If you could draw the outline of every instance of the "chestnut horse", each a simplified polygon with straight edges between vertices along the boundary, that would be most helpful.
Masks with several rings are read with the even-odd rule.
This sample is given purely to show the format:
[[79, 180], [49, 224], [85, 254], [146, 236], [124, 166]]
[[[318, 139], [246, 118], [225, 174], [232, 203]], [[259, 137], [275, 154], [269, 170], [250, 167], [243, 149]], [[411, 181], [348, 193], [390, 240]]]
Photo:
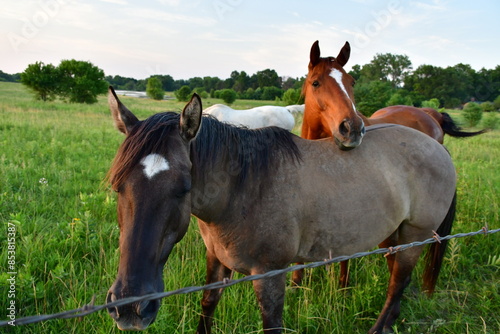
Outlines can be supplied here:
[[[188, 227], [191, 213], [198, 217], [199, 228], [207, 249], [207, 283], [222, 281], [236, 271], [245, 274], [259, 274], [286, 267], [297, 261], [309, 262], [370, 249], [379, 244], [384, 247], [427, 239], [433, 236], [433, 230], [443, 237], [450, 233], [454, 216], [456, 180], [455, 170], [449, 155], [442, 145], [415, 130], [395, 125], [378, 126], [366, 132], [366, 143], [352, 152], [345, 152], [334, 146], [332, 138], [316, 141], [305, 140], [281, 128], [273, 127], [251, 130], [222, 123], [209, 116], [202, 117], [201, 99], [195, 94], [180, 115], [170, 112], [156, 114], [141, 122], [119, 100], [110, 88], [109, 101], [116, 127], [126, 135], [110, 169], [109, 178], [113, 188], [118, 192], [117, 208], [120, 231], [120, 258], [117, 276], [108, 293], [108, 301], [163, 291], [163, 268], [175, 244], [182, 239]], [[385, 329], [390, 329], [399, 314], [401, 297], [424, 247], [416, 246], [387, 257], [390, 276], [386, 301], [378, 318], [368, 333], [381, 333]], [[283, 331], [282, 314], [285, 300], [286, 273], [252, 282], [259, 303], [265, 333], [276, 334]], [[119, 328], [126, 330], [146, 328], [154, 321], [160, 307], [160, 300], [151, 300], [107, 309]], [[424, 288], [432, 294], [443, 259], [446, 242], [430, 246], [424, 278]], [[204, 291], [202, 302], [202, 313], [196, 333], [210, 333], [214, 311], [222, 293], [222, 289]]]
[[[353, 88], [355, 81], [343, 68], [350, 56], [350, 46], [347, 41], [336, 57], [321, 58], [319, 44], [317, 40], [312, 46], [310, 52], [310, 60], [307, 77], [303, 86], [303, 94], [305, 98], [305, 105], [301, 137], [308, 139], [316, 139], [334, 137], [337, 144], [342, 148], [353, 148], [360, 144], [363, 133], [363, 124], [367, 126], [371, 125], [389, 123], [402, 125], [416, 129], [430, 136], [442, 144], [444, 133], [457, 137], [467, 137], [482, 134], [484, 130], [476, 132], [464, 132], [459, 129], [448, 114], [438, 112], [432, 109], [421, 109], [409, 106], [390, 106], [377, 111], [369, 119], [357, 111], [354, 102]], [[347, 262], [341, 262], [340, 285], [343, 287], [347, 286], [348, 277]], [[304, 271], [295, 271], [292, 278], [295, 284], [300, 284]], [[354, 135], [357, 140], [350, 139]]]
[[455, 137], [468, 137], [483, 134], [485, 130], [474, 132], [462, 132], [447, 113], [440, 113], [431, 108], [418, 108], [410, 106], [392, 106], [380, 109], [369, 118], [358, 112], [354, 104], [353, 86], [355, 81], [343, 68], [350, 56], [350, 46], [347, 41], [336, 58], [332, 57], [321, 58], [318, 40], [312, 46], [310, 53], [309, 71], [303, 87], [303, 94], [305, 98], [304, 118], [301, 136], [308, 139], [319, 139], [333, 136], [339, 145], [348, 148], [352, 148], [360, 144], [361, 140], [351, 140], [346, 134], [351, 134], [350, 128], [361, 129], [360, 118], [366, 126], [385, 123], [399, 124], [413, 128], [427, 134], [442, 144], [445, 133]]
[[[459, 138], [475, 136], [486, 132], [486, 130], [482, 130], [474, 132], [463, 132], [460, 128], [453, 120], [449, 114], [444, 112], [439, 112], [432, 108], [419, 108], [403, 105], [384, 107], [377, 111], [369, 118], [364, 117], [366, 124], [370, 125], [375, 124], [388, 123], [401, 124], [421, 131], [429, 135], [443, 145], [444, 138], [444, 134]], [[436, 122], [439, 126], [430, 121], [430, 119]], [[400, 121], [404, 117], [404, 122]]]

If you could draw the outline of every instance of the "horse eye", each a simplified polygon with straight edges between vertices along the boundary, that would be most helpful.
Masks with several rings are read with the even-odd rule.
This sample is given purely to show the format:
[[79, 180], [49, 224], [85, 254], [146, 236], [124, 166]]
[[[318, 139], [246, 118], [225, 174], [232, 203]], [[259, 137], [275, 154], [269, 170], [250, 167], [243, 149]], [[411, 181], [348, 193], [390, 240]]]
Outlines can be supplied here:
[[176, 197], [181, 198], [185, 197], [191, 190], [192, 185], [190, 180], [185, 180], [183, 185], [180, 187], [175, 195]]
[[318, 82], [317, 80], [313, 82], [312, 85], [314, 87], [319, 87], [320, 84], [319, 81]]

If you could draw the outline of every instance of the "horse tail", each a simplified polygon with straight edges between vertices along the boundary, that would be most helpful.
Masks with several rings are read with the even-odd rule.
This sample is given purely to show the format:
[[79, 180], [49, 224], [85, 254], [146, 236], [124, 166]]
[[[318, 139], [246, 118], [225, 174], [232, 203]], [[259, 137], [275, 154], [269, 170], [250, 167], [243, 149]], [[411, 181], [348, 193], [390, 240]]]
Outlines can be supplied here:
[[449, 114], [445, 112], [441, 112], [442, 117], [442, 121], [441, 126], [444, 132], [445, 133], [453, 137], [470, 137], [482, 134], [486, 132], [488, 131], [485, 129], [479, 131], [473, 132], [467, 132], [461, 131], [461, 129], [453, 120]]
[[[426, 263], [423, 278], [423, 288], [430, 296], [434, 291], [435, 287], [441, 268], [448, 240], [441, 240], [443, 241], [433, 243], [426, 254], [425, 261]], [[455, 191], [453, 199], [446, 216], [436, 232], [439, 236], [443, 237], [450, 234], [455, 216], [456, 206], [456, 200], [457, 196]]]

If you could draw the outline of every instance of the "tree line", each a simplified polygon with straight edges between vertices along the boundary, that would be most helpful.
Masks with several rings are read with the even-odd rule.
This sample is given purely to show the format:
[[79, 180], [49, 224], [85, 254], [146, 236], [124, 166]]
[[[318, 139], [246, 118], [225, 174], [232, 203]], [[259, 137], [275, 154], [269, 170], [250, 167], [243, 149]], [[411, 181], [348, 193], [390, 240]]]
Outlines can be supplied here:
[[[188, 87], [191, 92], [195, 91], [203, 97], [204, 95], [214, 97], [226, 90], [233, 90], [236, 94], [236, 98], [243, 99], [270, 100], [281, 99], [285, 91], [289, 89], [295, 89], [300, 90], [305, 77], [300, 78], [282, 77], [273, 69], [266, 69], [249, 76], [245, 71], [233, 71], [229, 78], [223, 79], [216, 77], [207, 76], [176, 80], [171, 75], [154, 75], [147, 79], [138, 80], [133, 78], [123, 77], [118, 75], [112, 76], [106, 76], [106, 80], [116, 89], [138, 91], [147, 91], [148, 81], [153, 78], [159, 81], [163, 91], [175, 92], [181, 90], [186, 91]], [[181, 94], [182, 97], [186, 94]]]
[[377, 54], [370, 63], [362, 66], [355, 64], [349, 73], [355, 78], [356, 82], [354, 93], [357, 107], [368, 115], [379, 109], [389, 105], [413, 105], [419, 107], [425, 102], [433, 99], [438, 102], [436, 107], [451, 108], [459, 108], [469, 101], [481, 102], [487, 102], [484, 107], [489, 106], [485, 111], [500, 110], [500, 64], [493, 69], [474, 70], [470, 65], [462, 63], [444, 68], [431, 65], [422, 65], [413, 70], [411, 61], [407, 56], [388, 54]]
[[[103, 71], [90, 63], [73, 60], [63, 60], [59, 66], [38, 62], [29, 65], [23, 73], [10, 75], [0, 71], [0, 81], [20, 81], [34, 91], [37, 98], [44, 100], [50, 100], [58, 97], [73, 102], [94, 103], [98, 94], [105, 94], [107, 85], [111, 85], [120, 90], [147, 91], [150, 97], [160, 99], [164, 97], [165, 91], [174, 92], [176, 97], [180, 100], [186, 99], [193, 91], [204, 97], [219, 97], [229, 104], [236, 99], [279, 100], [286, 104], [302, 104], [301, 88], [306, 76], [295, 78], [279, 76], [275, 70], [266, 69], [250, 75], [243, 71], [233, 71], [229, 78], [223, 79], [209, 76], [175, 80], [171, 75], [153, 75], [146, 79], [138, 79], [120, 76], [105, 76]], [[500, 64], [493, 69], [474, 70], [469, 64], [459, 64], [443, 68], [431, 65], [422, 65], [413, 70], [411, 60], [405, 55], [386, 54], [376, 54], [369, 64], [361, 65], [354, 65], [349, 73], [356, 81], [354, 89], [357, 108], [368, 116], [375, 111], [388, 105], [405, 104], [419, 107], [431, 100], [434, 107], [457, 108], [470, 101], [488, 102], [484, 104], [486, 111], [496, 110], [500, 109]]]

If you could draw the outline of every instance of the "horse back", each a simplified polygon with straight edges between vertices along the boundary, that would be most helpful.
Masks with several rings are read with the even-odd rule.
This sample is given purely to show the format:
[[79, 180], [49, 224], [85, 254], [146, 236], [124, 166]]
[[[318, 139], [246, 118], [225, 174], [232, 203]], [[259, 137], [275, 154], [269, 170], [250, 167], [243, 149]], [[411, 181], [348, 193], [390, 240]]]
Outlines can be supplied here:
[[295, 185], [299, 190], [302, 200], [294, 203], [302, 208], [298, 210], [305, 213], [300, 222], [301, 242], [296, 260], [309, 261], [332, 253], [338, 255], [343, 255], [365, 250], [375, 246], [394, 232], [403, 224], [409, 224], [424, 231], [423, 239], [430, 237], [430, 231], [436, 230], [446, 215], [454, 195], [456, 184], [455, 170], [450, 157], [444, 147], [431, 138], [415, 130], [403, 126], [393, 125], [385, 125], [374, 127], [368, 127], [366, 136], [360, 146], [350, 151], [343, 151], [337, 148], [330, 139], [311, 141], [298, 139], [299, 145], [304, 153], [302, 165], [298, 167], [298, 173], [304, 176]]
[[368, 120], [369, 124], [388, 123], [403, 125], [420, 131], [430, 136], [442, 144], [444, 135], [440, 124], [437, 118], [422, 109], [410, 106], [389, 106], [375, 112]]

